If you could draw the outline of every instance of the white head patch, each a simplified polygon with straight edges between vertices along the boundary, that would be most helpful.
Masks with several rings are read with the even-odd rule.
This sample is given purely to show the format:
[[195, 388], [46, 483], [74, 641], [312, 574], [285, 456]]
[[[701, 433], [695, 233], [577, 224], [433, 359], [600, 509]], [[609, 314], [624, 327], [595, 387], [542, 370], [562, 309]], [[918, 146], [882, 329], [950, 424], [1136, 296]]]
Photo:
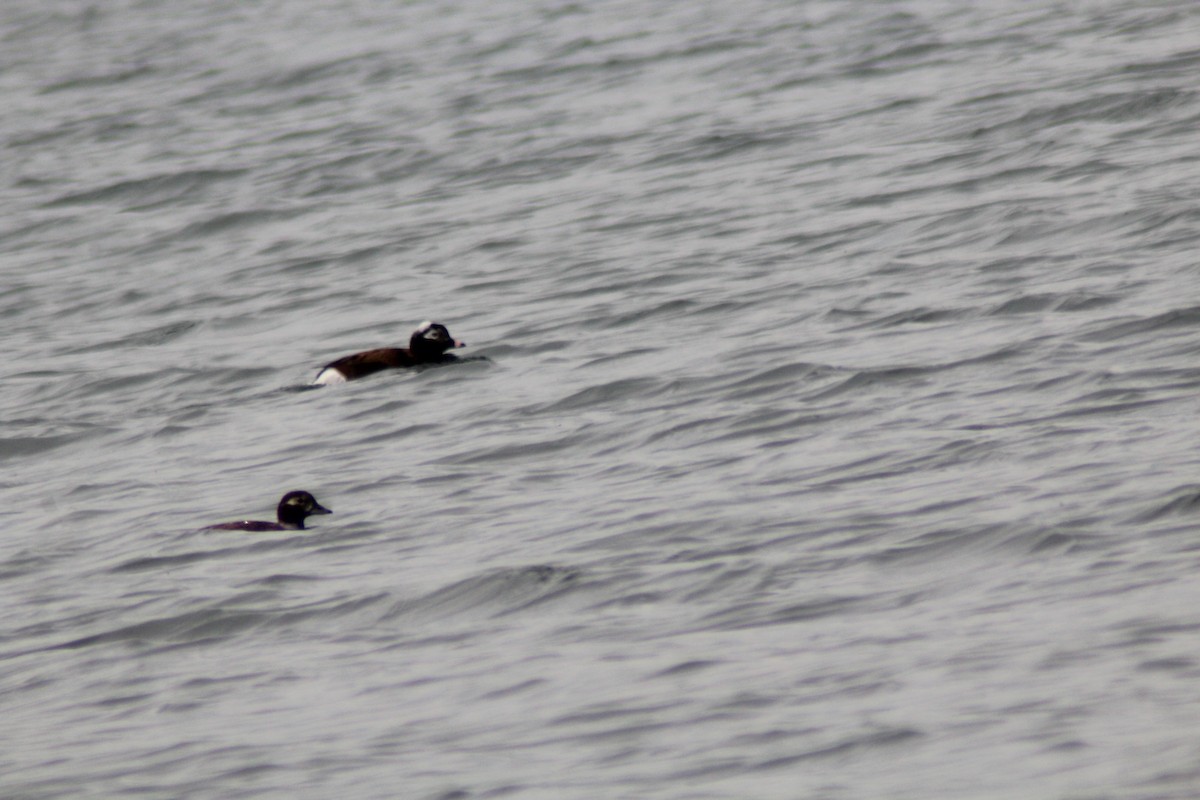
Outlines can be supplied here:
[[417, 329], [417, 333], [424, 339], [432, 341], [442, 341], [446, 339], [446, 329], [440, 324], [430, 321], [426, 321]]

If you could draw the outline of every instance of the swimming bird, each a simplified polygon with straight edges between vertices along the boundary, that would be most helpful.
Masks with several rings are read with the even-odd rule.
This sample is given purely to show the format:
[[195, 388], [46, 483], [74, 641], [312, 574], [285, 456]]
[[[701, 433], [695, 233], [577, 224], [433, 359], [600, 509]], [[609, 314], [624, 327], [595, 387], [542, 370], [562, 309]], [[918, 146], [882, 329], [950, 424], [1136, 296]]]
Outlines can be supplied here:
[[456, 356], [445, 352], [450, 349], [464, 347], [466, 343], [453, 339], [445, 325], [425, 320], [411, 335], [408, 348], [382, 348], [364, 351], [340, 358], [324, 366], [313, 381], [313, 385], [325, 385], [338, 384], [364, 377], [386, 369], [411, 367], [420, 365], [444, 363], [458, 360]]
[[208, 530], [218, 529], [223, 530], [266, 531], [301, 530], [305, 529], [304, 521], [308, 516], [322, 514], [332, 514], [331, 510], [320, 505], [312, 494], [306, 491], [292, 491], [285, 494], [281, 499], [277, 509], [278, 523], [258, 520], [244, 520], [208, 526]]

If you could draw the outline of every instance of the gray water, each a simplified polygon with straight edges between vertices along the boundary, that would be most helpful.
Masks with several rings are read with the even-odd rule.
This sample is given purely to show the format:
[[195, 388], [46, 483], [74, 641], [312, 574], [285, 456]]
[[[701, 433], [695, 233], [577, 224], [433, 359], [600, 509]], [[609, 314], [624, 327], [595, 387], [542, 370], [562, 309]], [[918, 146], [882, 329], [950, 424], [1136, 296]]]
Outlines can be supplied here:
[[[0, 405], [0, 797], [15, 798], [1193, 798], [1200, 795], [1200, 455], [1200, 289], [1195, 253], [1200, 234], [1200, 7], [1191, 2], [779, 2], [218, 2], [10, 0], [0, 12], [0, 328], [8, 361]], [[475, 361], [304, 390], [321, 365], [355, 350], [399, 344], [427, 318], [445, 322]], [[269, 518], [281, 493], [303, 487], [335, 511], [304, 532], [262, 535], [200, 529], [232, 518]]]

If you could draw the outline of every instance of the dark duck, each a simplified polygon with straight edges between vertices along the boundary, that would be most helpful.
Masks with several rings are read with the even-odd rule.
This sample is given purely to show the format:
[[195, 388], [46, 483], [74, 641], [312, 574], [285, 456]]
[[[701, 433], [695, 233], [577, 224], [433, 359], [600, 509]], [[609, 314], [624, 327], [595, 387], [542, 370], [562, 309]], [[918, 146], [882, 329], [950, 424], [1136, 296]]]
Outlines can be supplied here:
[[364, 377], [386, 369], [404, 368], [457, 361], [457, 357], [445, 351], [455, 348], [464, 347], [465, 343], [454, 339], [444, 325], [426, 320], [411, 335], [408, 348], [382, 348], [365, 351], [342, 357], [322, 368], [312, 383], [316, 385], [338, 384]]
[[332, 514], [331, 510], [320, 505], [312, 494], [306, 491], [291, 491], [283, 496], [277, 508], [277, 522], [257, 520], [243, 520], [208, 526], [207, 530], [277, 531], [305, 529], [305, 519], [311, 515]]

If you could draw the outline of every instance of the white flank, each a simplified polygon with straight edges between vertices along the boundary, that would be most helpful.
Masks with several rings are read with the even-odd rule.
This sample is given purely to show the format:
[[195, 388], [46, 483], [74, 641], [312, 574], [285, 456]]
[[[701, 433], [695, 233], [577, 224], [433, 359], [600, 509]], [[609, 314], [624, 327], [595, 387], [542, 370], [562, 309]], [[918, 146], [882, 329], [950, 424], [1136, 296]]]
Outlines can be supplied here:
[[333, 385], [345, 383], [347, 382], [346, 376], [336, 369], [330, 368], [324, 368], [318, 375], [311, 384], [316, 385]]

